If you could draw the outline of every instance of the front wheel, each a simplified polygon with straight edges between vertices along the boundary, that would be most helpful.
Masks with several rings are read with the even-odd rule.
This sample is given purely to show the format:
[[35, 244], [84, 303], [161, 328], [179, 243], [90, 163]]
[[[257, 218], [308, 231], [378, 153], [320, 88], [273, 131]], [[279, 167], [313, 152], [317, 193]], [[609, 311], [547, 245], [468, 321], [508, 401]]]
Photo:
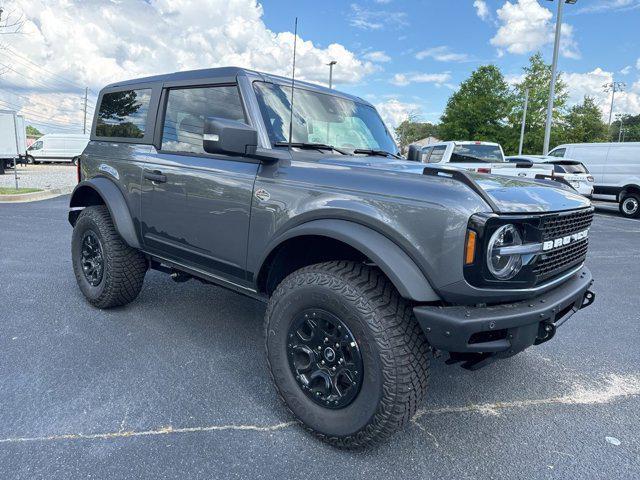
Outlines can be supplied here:
[[142, 253], [126, 244], [116, 230], [107, 207], [102, 205], [86, 207], [80, 214], [75, 224], [72, 236], [72, 260], [74, 272], [80, 289], [89, 302], [99, 308], [108, 308], [127, 304], [136, 298], [141, 290], [147, 267], [146, 259]]
[[640, 217], [640, 195], [633, 193], [627, 193], [622, 197], [619, 207], [620, 211], [625, 217], [630, 218], [636, 218]]
[[289, 409], [312, 432], [323, 440], [336, 446], [350, 448], [367, 446], [385, 439], [408, 423], [426, 396], [429, 363], [427, 342], [413, 314], [411, 305], [402, 299], [394, 287], [379, 270], [358, 263], [341, 261], [322, 263], [303, 268], [289, 275], [278, 287], [271, 298], [265, 316], [265, 329], [267, 357], [272, 377], [280, 395]]
[[27, 164], [35, 164], [37, 163], [32, 155], [28, 155], [27, 154], [26, 159]]
[[79, 161], [79, 157], [77, 156], [75, 157], [73, 157], [71, 161], [74, 166], [77, 166]]

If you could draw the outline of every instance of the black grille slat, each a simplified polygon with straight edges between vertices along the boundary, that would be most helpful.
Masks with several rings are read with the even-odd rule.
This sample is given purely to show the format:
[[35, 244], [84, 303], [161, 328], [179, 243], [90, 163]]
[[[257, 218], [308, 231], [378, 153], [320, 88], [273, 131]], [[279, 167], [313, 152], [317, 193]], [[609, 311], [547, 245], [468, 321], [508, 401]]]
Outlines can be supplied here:
[[562, 237], [574, 233], [582, 231], [590, 227], [593, 217], [593, 210], [574, 212], [570, 214], [546, 217], [542, 221], [543, 240], [548, 240]]
[[[541, 254], [536, 263], [534, 269], [537, 283], [550, 279], [583, 262], [586, 258], [588, 247], [588, 238], [556, 248], [548, 252]], [[551, 215], [542, 218], [541, 225], [542, 240], [546, 241], [560, 238], [589, 229], [593, 219], [593, 209], [589, 209], [565, 214]]]

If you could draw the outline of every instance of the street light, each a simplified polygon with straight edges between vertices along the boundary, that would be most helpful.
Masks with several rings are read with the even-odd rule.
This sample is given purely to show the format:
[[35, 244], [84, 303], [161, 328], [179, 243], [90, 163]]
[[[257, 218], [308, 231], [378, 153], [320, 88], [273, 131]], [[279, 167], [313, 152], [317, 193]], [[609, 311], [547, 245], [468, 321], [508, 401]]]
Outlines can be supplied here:
[[329, 74], [329, 87], [331, 90], [332, 86], [332, 78], [333, 66], [337, 64], [338, 62], [334, 60], [332, 60], [326, 65], [329, 66], [330, 71]]
[[617, 82], [613, 81], [603, 85], [604, 91], [608, 93], [610, 91], [612, 92], [612, 96], [608, 124], [609, 128], [611, 125], [612, 115], [615, 97], [615, 93], [622, 91], [625, 86], [626, 88], [626, 83], [622, 82]]
[[545, 128], [545, 133], [543, 149], [543, 154], [548, 155], [551, 130], [552, 116], [554, 101], [556, 78], [556, 74], [560, 41], [561, 37], [562, 15], [564, 3], [571, 4], [575, 4], [577, 0], [559, 0], [558, 3], [555, 36], [551, 77], [550, 92], [548, 104]]

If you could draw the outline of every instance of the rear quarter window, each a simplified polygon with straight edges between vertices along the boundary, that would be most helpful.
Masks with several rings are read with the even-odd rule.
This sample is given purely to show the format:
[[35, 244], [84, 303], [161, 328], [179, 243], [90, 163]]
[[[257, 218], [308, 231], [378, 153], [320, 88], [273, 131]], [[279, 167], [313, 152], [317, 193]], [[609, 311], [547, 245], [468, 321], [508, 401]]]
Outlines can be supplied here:
[[151, 96], [151, 89], [141, 89], [137, 90], [129, 90], [107, 93], [103, 95], [98, 113], [95, 134], [99, 137], [110, 137], [140, 139], [144, 137]]

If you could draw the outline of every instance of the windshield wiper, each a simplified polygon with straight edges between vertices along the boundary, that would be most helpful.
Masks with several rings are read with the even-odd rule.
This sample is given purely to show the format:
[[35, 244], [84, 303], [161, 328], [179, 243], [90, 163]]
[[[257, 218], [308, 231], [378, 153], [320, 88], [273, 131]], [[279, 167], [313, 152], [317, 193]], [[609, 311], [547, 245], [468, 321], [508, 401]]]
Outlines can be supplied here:
[[356, 149], [352, 152], [355, 154], [364, 154], [382, 156], [386, 157], [390, 156], [398, 159], [402, 158], [399, 155], [388, 152], [383, 150], [369, 149]]
[[[290, 144], [293, 147], [304, 149], [329, 150], [335, 151], [343, 155], [348, 155], [350, 154], [346, 151], [338, 148], [334, 146], [320, 143], [294, 142]], [[289, 142], [284, 141], [274, 142], [274, 146], [289, 146]]]

